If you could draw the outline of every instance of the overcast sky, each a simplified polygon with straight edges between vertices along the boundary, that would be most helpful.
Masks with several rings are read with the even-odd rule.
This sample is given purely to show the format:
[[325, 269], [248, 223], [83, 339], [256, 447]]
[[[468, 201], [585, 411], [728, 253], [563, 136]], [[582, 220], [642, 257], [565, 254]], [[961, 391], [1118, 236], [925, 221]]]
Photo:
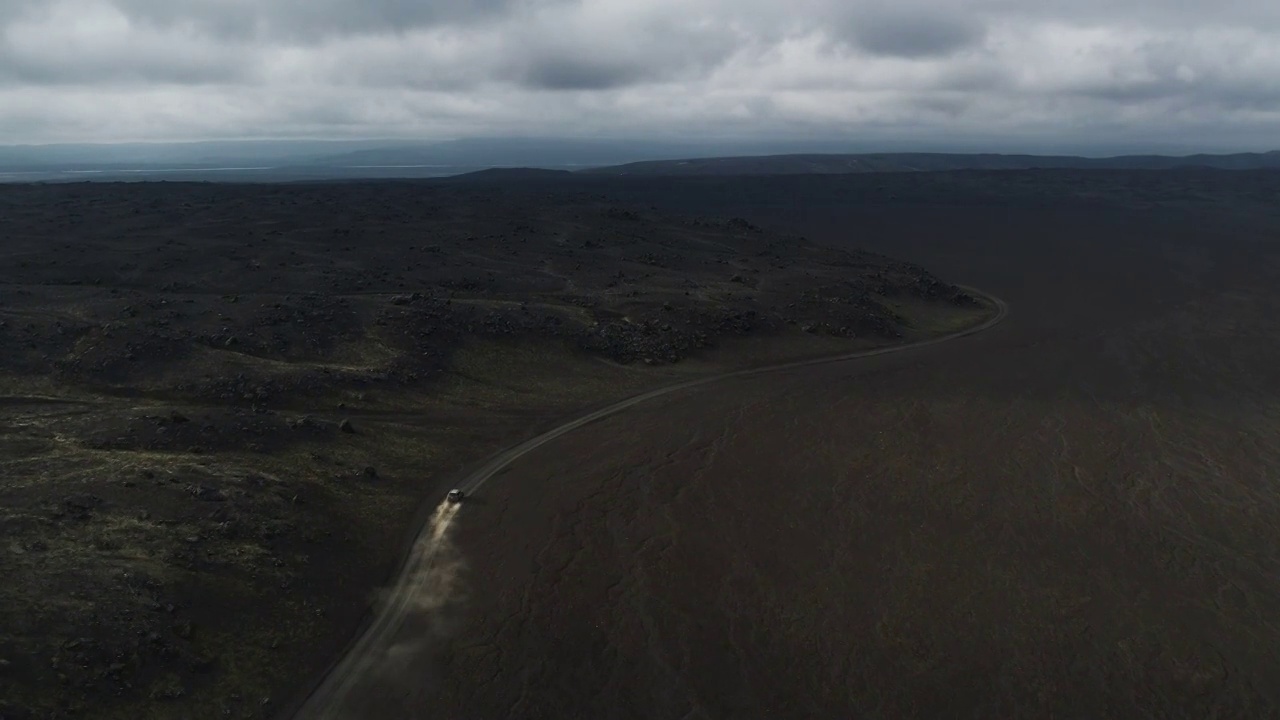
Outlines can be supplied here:
[[0, 0], [0, 143], [284, 137], [395, 137], [436, 139], [480, 135], [569, 136], [652, 138], [690, 137], [976, 139], [1008, 149], [1049, 139], [1072, 144], [1166, 141], [1207, 149], [1280, 147], [1280, 0]]

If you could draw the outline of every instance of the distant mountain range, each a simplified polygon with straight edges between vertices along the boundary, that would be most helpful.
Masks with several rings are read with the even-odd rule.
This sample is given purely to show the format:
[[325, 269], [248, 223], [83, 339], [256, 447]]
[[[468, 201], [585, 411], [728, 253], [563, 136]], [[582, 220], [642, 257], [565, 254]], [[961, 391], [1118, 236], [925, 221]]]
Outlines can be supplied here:
[[693, 144], [663, 143], [632, 141], [604, 141], [557, 139], [534, 140], [514, 139], [467, 139], [436, 143], [401, 143], [312, 158], [307, 163], [340, 167], [369, 167], [424, 166], [483, 168], [506, 167], [532, 167], [552, 169], [575, 169], [613, 165], [637, 161], [673, 159], [698, 154], [701, 148]]
[[809, 154], [707, 158], [637, 162], [608, 167], [592, 168], [583, 172], [607, 175], [767, 175], [790, 174], [838, 174], [880, 172], [914, 172], [968, 170], [1081, 169], [1166, 170], [1180, 168], [1205, 168], [1227, 170], [1280, 169], [1280, 150], [1263, 153], [1245, 153], [1221, 155], [1202, 154], [1186, 156], [1135, 155], [1098, 158], [1087, 157], [986, 154], [906, 153], [849, 154]]
[[439, 142], [384, 140], [336, 141], [298, 140], [213, 141], [209, 142], [0, 146], [0, 181], [133, 180], [158, 179], [182, 180], [273, 181], [442, 177], [496, 168], [527, 168], [611, 175], [756, 175], [1026, 169], [1166, 169], [1196, 167], [1229, 170], [1280, 168], [1280, 152], [1194, 155], [1152, 154], [1108, 157], [942, 152], [882, 152], [880, 146], [842, 142], [653, 141], [537, 138], [473, 138]]
[[295, 141], [249, 140], [176, 143], [65, 144], [43, 145], [0, 145], [0, 170], [37, 170], [72, 167], [91, 169], [152, 166], [255, 166], [296, 162], [305, 159], [386, 146], [387, 140], [351, 141]]
[[467, 170], [515, 166], [566, 169], [606, 166], [639, 161], [673, 159], [702, 155], [718, 156], [807, 152], [848, 152], [851, 148], [846, 143], [812, 142], [798, 143], [696, 142], [548, 138], [468, 138], [438, 142], [383, 140], [339, 141], [287, 140], [216, 141], [183, 143], [73, 144], [51, 145], [0, 145], [0, 172], [77, 169], [92, 170], [117, 170], [125, 168], [190, 168], [253, 167], [290, 168], [309, 175], [316, 167], [360, 169], [434, 168]]

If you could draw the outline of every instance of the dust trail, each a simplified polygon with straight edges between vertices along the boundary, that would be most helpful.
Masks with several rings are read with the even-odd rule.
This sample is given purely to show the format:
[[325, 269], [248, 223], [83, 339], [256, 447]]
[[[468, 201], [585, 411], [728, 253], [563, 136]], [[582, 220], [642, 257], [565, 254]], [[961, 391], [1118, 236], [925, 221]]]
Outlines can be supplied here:
[[461, 506], [447, 501], [438, 506], [419, 541], [422, 560], [413, 571], [407, 608], [390, 644], [385, 651], [381, 669], [394, 675], [412, 667], [441, 640], [449, 636], [457, 625], [457, 616], [464, 599], [462, 576], [465, 568], [460, 552], [452, 538], [454, 523]]
[[464, 566], [460, 551], [452, 539], [454, 521], [460, 509], [461, 504], [445, 502], [438, 507], [428, 525], [428, 531], [419, 542], [424, 544], [423, 561], [415, 571], [409, 611], [406, 618], [406, 625], [416, 617], [427, 619], [438, 637], [448, 634], [454, 614], [464, 599], [462, 577]]
[[396, 618], [394, 623], [382, 629], [381, 638], [328, 702], [322, 705], [318, 717], [328, 720], [374, 717], [412, 717], [405, 714], [438, 688], [440, 677], [438, 668], [439, 652], [458, 627], [465, 596], [464, 577], [465, 564], [452, 536], [460, 505], [445, 502], [436, 508], [413, 550], [413, 561], [404, 580], [395, 587], [388, 589], [382, 601], [384, 615]]

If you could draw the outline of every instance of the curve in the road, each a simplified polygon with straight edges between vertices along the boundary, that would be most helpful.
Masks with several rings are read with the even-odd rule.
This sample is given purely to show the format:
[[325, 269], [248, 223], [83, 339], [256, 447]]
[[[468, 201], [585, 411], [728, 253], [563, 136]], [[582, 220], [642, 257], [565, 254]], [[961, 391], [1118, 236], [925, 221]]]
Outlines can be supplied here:
[[[359, 639], [329, 672], [295, 715], [296, 720], [337, 720], [345, 699], [360, 677], [390, 645], [409, 611], [436, 558], [437, 544], [421, 541], [437, 529], [429, 522], [418, 533], [412, 550], [381, 610]], [[665, 386], [624, 400], [587, 414], [501, 452], [461, 481], [457, 486], [469, 496], [509, 464], [547, 443], [588, 424], [616, 414], [638, 404], [672, 393], [730, 379], [847, 361], [917, 349], [972, 335], [987, 330], [1004, 320], [1008, 313], [1007, 304], [999, 298], [967, 288], [969, 292], [989, 299], [997, 308], [997, 314], [979, 325], [954, 333], [913, 343], [729, 372]]]

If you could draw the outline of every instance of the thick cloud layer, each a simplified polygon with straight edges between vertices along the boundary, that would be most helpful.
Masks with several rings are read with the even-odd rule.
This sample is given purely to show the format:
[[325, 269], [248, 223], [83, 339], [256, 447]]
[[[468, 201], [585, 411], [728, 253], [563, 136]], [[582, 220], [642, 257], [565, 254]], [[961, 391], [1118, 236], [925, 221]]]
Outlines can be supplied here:
[[1270, 0], [1219, 0], [1203, 3], [1144, 0], [443, 0], [3, 0], [0, 4], [0, 143], [252, 137], [450, 137], [487, 134], [677, 137], [837, 138], [983, 142], [1007, 149], [1049, 142], [1074, 145], [1167, 141], [1213, 149], [1266, 147], [1280, 118], [1280, 4]]

